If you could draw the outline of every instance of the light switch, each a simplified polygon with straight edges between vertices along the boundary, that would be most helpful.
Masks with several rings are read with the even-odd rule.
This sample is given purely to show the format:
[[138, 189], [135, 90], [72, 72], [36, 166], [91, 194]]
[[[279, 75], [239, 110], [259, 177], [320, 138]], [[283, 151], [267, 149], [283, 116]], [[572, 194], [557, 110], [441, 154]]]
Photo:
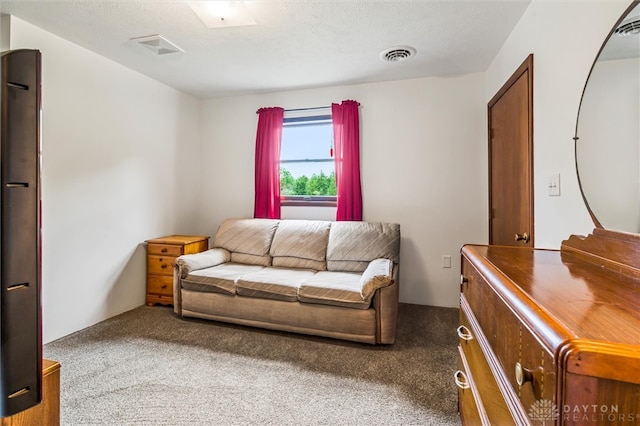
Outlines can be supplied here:
[[449, 255], [443, 255], [442, 258], [442, 267], [445, 268], [451, 268], [451, 256]]
[[548, 195], [551, 196], [560, 196], [560, 175], [561, 174], [558, 173], [551, 175], [548, 178]]

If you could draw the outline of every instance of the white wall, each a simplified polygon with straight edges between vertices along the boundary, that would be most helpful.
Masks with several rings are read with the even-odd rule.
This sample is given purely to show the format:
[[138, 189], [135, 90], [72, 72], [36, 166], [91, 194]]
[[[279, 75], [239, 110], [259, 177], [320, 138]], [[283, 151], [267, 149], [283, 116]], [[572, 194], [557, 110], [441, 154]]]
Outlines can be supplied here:
[[[296, 91], [208, 100], [202, 104], [202, 213], [200, 217], [200, 233], [212, 234], [223, 219], [229, 217], [249, 217], [253, 215], [255, 137], [257, 118], [255, 112], [259, 107], [274, 106], [297, 108], [323, 106], [346, 99], [355, 99], [361, 103], [361, 163], [364, 221], [400, 222], [402, 235], [401, 252], [401, 283], [400, 298], [402, 302], [457, 307], [459, 290], [459, 249], [463, 243], [487, 243], [487, 162], [485, 77], [482, 73], [453, 78], [431, 78]], [[296, 207], [283, 210], [283, 218], [335, 219], [335, 209], [308, 209]], [[441, 255], [452, 255], [452, 269], [441, 268]]]
[[10, 45], [12, 49], [33, 48], [41, 50], [43, 57], [42, 85], [43, 89], [42, 153], [43, 281], [42, 287], [43, 341], [48, 342], [144, 303], [146, 268], [143, 240], [171, 233], [194, 233], [197, 226], [196, 206], [199, 198], [197, 159], [199, 150], [199, 101], [18, 19], [12, 18]]
[[[537, 247], [559, 248], [561, 242], [571, 234], [588, 234], [594, 227], [581, 198], [575, 170], [573, 140], [579, 103], [589, 71], [601, 46], [614, 24], [631, 2], [626, 1], [533, 0], [516, 27], [487, 71], [487, 102], [531, 52], [534, 54], [534, 153], [535, 239]], [[555, 173], [561, 173], [561, 197], [551, 197], [547, 195], [548, 177]]]

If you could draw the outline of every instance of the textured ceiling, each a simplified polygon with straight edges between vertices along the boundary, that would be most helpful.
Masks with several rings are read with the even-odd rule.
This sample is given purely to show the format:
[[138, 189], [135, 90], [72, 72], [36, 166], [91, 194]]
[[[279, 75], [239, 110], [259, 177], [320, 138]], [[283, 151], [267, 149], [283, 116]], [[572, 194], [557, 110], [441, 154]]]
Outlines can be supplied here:
[[[179, 1], [124, 1], [70, 0], [66, 1], [0, 0], [0, 12], [8, 13], [177, 89], [201, 98], [422, 77], [457, 75], [485, 71], [529, 4], [529, 0], [378, 1], [374, 0], [334, 1], [270, 0], [244, 2], [258, 25], [232, 28], [207, 28], [186, 3]], [[185, 54], [157, 55], [128, 39], [159, 33], [184, 50]], [[417, 56], [403, 62], [389, 63], [379, 59], [380, 52], [394, 45], [409, 45], [417, 48]]]

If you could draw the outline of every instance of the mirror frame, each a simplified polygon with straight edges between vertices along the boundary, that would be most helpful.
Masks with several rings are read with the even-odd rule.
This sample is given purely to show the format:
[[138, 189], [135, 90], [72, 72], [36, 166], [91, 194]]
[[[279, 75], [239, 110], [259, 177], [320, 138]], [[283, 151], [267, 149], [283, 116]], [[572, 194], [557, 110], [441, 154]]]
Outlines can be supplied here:
[[576, 130], [574, 140], [574, 157], [580, 190], [587, 209], [596, 227], [589, 236], [573, 235], [561, 243], [561, 252], [563, 260], [570, 262], [577, 260], [593, 264], [618, 274], [640, 280], [640, 234], [615, 231], [604, 229], [593, 213], [584, 195], [577, 165], [577, 143], [579, 139], [577, 135], [580, 110], [585, 91], [588, 84], [589, 78], [602, 51], [615, 30], [634, 8], [640, 4], [640, 0], [634, 0], [617, 21], [603, 43], [595, 58], [587, 78], [580, 101], [576, 123]]
[[[584, 86], [582, 92], [578, 109], [573, 140], [574, 142], [574, 160], [579, 189], [580, 189], [581, 196], [594, 225], [598, 229], [606, 229], [601, 223], [595, 215], [585, 195], [582, 182], [580, 176], [580, 171], [578, 165], [578, 144], [579, 138], [578, 133], [578, 129], [580, 121], [580, 113], [582, 109], [585, 93], [590, 79], [595, 67], [602, 52], [620, 24], [624, 21], [633, 9], [640, 4], [640, 0], [633, 0], [632, 2], [613, 26], [597, 53], [590, 69]], [[621, 231], [610, 231], [613, 232], [623, 232]]]

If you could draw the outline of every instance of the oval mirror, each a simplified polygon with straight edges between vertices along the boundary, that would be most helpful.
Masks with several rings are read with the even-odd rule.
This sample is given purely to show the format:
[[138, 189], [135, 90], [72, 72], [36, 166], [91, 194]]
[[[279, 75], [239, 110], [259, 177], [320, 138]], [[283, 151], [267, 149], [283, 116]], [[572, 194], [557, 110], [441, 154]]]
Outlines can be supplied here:
[[640, 5], [636, 0], [619, 21], [603, 45], [591, 71], [584, 90], [578, 114], [575, 139], [576, 163], [579, 182], [583, 197], [596, 227], [610, 230], [636, 233], [640, 233]]

